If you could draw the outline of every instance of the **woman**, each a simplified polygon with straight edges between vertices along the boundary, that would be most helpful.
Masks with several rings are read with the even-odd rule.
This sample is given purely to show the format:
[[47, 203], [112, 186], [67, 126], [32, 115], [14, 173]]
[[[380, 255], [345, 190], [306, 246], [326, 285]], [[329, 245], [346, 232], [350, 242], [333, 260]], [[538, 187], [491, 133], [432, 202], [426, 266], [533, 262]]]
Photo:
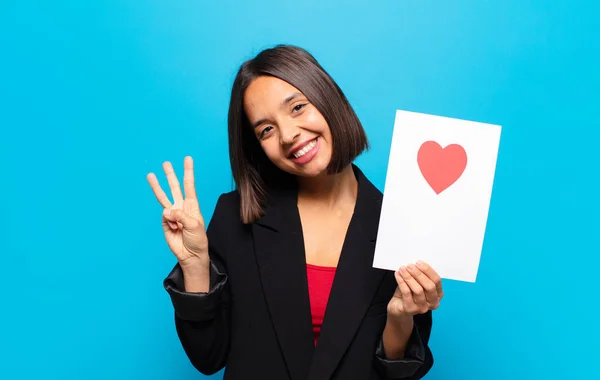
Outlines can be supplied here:
[[176, 329], [182, 345], [192, 364], [203, 374], [212, 374], [226, 367], [224, 379], [420, 379], [427, 373], [434, 363], [428, 344], [432, 322], [431, 310], [437, 308], [443, 295], [440, 278], [432, 268], [421, 262], [393, 272], [372, 268], [382, 195], [352, 162], [368, 145], [364, 130], [341, 90], [309, 53], [294, 46], [278, 46], [264, 51], [242, 65], [233, 84], [228, 120], [230, 159], [237, 190], [220, 196], [207, 231], [196, 197], [191, 156], [184, 159], [183, 194], [171, 164], [163, 164], [174, 202], [170, 202], [153, 173], [147, 179], [163, 208], [162, 221], [167, 243], [179, 261], [163, 283], [174, 305]]

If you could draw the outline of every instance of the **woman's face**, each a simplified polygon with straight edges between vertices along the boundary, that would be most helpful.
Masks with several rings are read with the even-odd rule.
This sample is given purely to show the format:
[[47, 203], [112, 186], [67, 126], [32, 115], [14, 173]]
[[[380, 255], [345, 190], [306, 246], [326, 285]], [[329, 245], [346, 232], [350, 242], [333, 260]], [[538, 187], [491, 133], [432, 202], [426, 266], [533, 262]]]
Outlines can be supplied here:
[[244, 98], [244, 108], [251, 126], [267, 157], [280, 169], [294, 175], [306, 177], [313, 177], [325, 173], [332, 156], [332, 141], [330, 129], [322, 114], [316, 109], [300, 91], [288, 83], [277, 78], [266, 76], [261, 76], [254, 80], [246, 90]]

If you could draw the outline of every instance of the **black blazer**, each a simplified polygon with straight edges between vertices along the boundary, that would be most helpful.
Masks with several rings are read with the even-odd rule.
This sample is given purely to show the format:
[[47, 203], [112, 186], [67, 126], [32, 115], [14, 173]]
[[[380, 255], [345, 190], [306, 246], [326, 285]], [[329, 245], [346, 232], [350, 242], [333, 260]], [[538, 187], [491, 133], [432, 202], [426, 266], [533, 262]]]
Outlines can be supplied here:
[[241, 224], [239, 213], [239, 196], [235, 191], [220, 196], [207, 231], [211, 263], [211, 287], [208, 293], [184, 293], [182, 273], [178, 263], [164, 281], [164, 286], [174, 305], [176, 330], [182, 345], [192, 364], [203, 374], [212, 374], [226, 367], [224, 379], [298, 380], [351, 379], [420, 379], [427, 373], [434, 363], [428, 344], [432, 322], [431, 312], [415, 316], [415, 327], [403, 360], [386, 360], [382, 347], [382, 334], [386, 321], [387, 304], [397, 287], [393, 272], [373, 268], [372, 263], [383, 194], [353, 165], [358, 181], [358, 196], [354, 213], [349, 226], [331, 291], [318, 344], [314, 346], [307, 282], [305, 256], [301, 223], [296, 204], [297, 189], [273, 194], [262, 218], [251, 225]]

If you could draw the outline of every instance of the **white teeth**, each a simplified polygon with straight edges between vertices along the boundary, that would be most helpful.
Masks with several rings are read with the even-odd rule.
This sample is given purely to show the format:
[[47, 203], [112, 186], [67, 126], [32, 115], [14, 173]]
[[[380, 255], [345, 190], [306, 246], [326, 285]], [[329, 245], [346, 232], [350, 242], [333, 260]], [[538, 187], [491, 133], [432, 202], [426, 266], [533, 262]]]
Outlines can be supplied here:
[[316, 140], [314, 140], [308, 144], [302, 149], [293, 154], [295, 158], [297, 158], [301, 157], [305, 154], [311, 150], [316, 146]]

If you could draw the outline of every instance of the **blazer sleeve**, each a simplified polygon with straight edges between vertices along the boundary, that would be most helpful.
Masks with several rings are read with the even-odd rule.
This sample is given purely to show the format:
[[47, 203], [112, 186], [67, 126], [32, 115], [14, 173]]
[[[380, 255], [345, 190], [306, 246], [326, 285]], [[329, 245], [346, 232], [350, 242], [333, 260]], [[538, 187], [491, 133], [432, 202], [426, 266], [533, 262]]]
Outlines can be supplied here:
[[229, 289], [225, 253], [225, 234], [223, 208], [223, 195], [218, 200], [212, 219], [207, 229], [207, 233], [209, 245], [210, 269], [210, 287], [208, 293], [192, 293], [184, 291], [183, 273], [178, 263], [164, 280], [163, 285], [170, 297], [174, 309], [175, 327], [182, 346], [191, 363], [197, 370], [206, 375], [211, 375], [221, 370], [226, 365], [229, 349], [230, 336], [229, 323], [230, 318]]
[[375, 365], [380, 375], [383, 379], [396, 380], [417, 380], [423, 378], [433, 366], [433, 356], [429, 346], [429, 340], [432, 324], [432, 312], [428, 311], [427, 313], [415, 316], [413, 330], [408, 342], [404, 357], [396, 360], [391, 360], [386, 358], [383, 344], [383, 338], [381, 337], [375, 353]]

